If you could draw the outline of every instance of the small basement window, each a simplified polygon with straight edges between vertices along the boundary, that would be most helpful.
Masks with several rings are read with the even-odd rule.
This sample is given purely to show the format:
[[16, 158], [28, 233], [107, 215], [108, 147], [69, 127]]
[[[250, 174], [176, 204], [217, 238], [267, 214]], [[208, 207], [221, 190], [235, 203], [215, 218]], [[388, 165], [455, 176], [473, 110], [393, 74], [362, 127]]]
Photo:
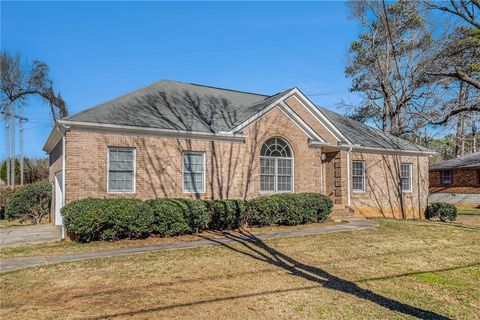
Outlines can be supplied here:
[[135, 192], [135, 148], [118, 148], [110, 147], [108, 150], [108, 192]]
[[451, 185], [452, 183], [453, 178], [453, 174], [452, 170], [444, 170], [446, 171], [441, 171], [441, 181], [443, 185]]

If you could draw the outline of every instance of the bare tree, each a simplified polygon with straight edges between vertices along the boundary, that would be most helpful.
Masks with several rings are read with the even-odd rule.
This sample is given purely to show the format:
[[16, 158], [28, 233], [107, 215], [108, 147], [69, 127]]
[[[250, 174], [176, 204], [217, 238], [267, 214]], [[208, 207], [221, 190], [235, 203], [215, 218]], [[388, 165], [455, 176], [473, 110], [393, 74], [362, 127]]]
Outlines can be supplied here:
[[1, 70], [0, 77], [0, 92], [3, 112], [7, 113], [8, 108], [15, 103], [24, 104], [30, 96], [35, 95], [40, 97], [49, 104], [53, 122], [60, 118], [68, 115], [67, 107], [59, 92], [57, 95], [53, 88], [53, 83], [49, 76], [49, 67], [43, 62], [35, 60], [30, 66], [22, 66], [20, 55], [13, 56], [6, 51], [0, 52], [0, 66]]
[[349, 52], [349, 59], [346, 69], [346, 75], [353, 77], [351, 90], [362, 93], [363, 99], [361, 105], [356, 107], [353, 116], [358, 120], [372, 120], [384, 131], [398, 136], [415, 131], [426, 123], [411, 111], [428, 109], [433, 101], [434, 90], [426, 81], [427, 72], [429, 68], [432, 44], [432, 34], [427, 28], [425, 20], [420, 14], [417, 2], [401, 1], [388, 5], [383, 1], [355, 1], [350, 4], [351, 16], [359, 21], [362, 28], [362, 32], [357, 40], [352, 43]]
[[477, 0], [464, 0], [458, 1], [450, 0], [449, 3], [434, 1], [424, 1], [427, 8], [440, 11], [447, 13], [456, 18], [460, 22], [458, 25], [438, 47], [438, 51], [435, 57], [435, 67], [429, 74], [440, 79], [445, 77], [455, 79], [468, 84], [480, 91], [480, 20], [477, 18], [480, 13], [480, 2]]

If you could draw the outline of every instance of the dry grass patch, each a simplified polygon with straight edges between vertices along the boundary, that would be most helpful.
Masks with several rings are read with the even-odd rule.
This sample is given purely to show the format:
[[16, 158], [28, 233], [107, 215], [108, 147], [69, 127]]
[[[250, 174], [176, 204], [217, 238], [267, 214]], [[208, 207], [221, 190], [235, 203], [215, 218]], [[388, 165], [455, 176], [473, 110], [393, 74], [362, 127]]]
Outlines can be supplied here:
[[381, 219], [379, 228], [361, 231], [279, 239], [262, 242], [252, 237], [250, 242], [192, 249], [167, 251], [129, 256], [81, 261], [26, 269], [0, 275], [2, 319], [48, 318], [53, 319], [135, 319], [158, 318], [193, 319], [297, 319], [380, 318], [399, 319], [419, 317], [476, 319], [480, 313], [480, 230], [418, 221], [398, 221]]

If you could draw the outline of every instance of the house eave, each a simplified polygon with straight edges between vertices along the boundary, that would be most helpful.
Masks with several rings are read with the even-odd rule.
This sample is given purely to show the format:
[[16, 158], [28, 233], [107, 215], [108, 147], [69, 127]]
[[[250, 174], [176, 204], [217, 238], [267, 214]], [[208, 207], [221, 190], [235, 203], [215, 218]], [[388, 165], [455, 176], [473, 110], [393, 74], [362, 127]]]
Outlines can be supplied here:
[[53, 149], [62, 138], [63, 136], [63, 126], [60, 125], [58, 120], [57, 123], [52, 129], [42, 149], [44, 151], [48, 153]]
[[61, 120], [57, 122], [61, 125], [67, 126], [71, 129], [98, 130], [108, 132], [119, 133], [144, 134], [165, 137], [199, 140], [214, 140], [236, 142], [244, 142], [246, 137], [244, 134], [238, 133], [233, 134], [209, 132], [188, 131], [184, 130], [162, 129], [158, 128], [144, 127], [130, 126], [98, 123], [73, 121], [65, 120]]
[[[409, 150], [401, 149], [380, 148], [360, 146], [361, 145], [353, 145], [352, 147], [352, 151], [355, 152], [376, 153], [385, 154], [391, 154], [410, 155], [414, 155], [431, 156], [436, 154], [436, 152], [434, 151]], [[342, 144], [338, 146], [342, 149], [349, 149], [351, 145]]]

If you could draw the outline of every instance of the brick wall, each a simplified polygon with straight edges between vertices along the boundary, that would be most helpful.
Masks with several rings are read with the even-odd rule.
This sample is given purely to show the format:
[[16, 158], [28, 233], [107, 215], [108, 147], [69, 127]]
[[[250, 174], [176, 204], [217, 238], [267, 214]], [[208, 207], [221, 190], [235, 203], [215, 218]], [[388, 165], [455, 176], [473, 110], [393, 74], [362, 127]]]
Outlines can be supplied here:
[[[66, 202], [88, 197], [131, 197], [145, 199], [159, 197], [195, 197], [194, 194], [184, 193], [182, 189], [182, 151], [195, 151], [206, 152], [206, 192], [200, 195], [201, 198], [252, 198], [260, 195], [259, 184], [259, 155], [262, 144], [273, 136], [282, 137], [290, 143], [294, 154], [294, 187], [296, 192], [321, 192], [322, 173], [320, 157], [321, 149], [308, 146], [308, 137], [289, 119], [278, 108], [274, 110], [245, 129], [246, 139], [245, 143], [216, 142], [197, 140], [181, 140], [143, 135], [114, 134], [101, 132], [73, 130], [66, 133]], [[136, 149], [136, 193], [107, 193], [107, 150], [108, 146], [117, 147], [132, 147]]]
[[429, 191], [433, 193], [455, 193], [476, 194], [480, 194], [480, 184], [478, 184], [477, 172], [479, 169], [469, 169], [466, 168], [462, 169], [455, 169], [451, 171], [453, 172], [452, 179], [452, 183], [449, 185], [443, 185], [441, 181], [441, 171], [429, 171], [429, 178], [430, 184]]
[[[367, 216], [406, 217], [420, 218], [424, 216], [424, 211], [428, 201], [428, 157], [422, 156], [412, 156], [386, 155], [370, 153], [360, 153], [354, 152], [351, 160], [365, 160], [365, 192], [352, 192], [352, 206], [361, 214]], [[400, 189], [400, 176], [399, 172], [401, 163], [412, 163], [412, 192], [402, 192]]]

